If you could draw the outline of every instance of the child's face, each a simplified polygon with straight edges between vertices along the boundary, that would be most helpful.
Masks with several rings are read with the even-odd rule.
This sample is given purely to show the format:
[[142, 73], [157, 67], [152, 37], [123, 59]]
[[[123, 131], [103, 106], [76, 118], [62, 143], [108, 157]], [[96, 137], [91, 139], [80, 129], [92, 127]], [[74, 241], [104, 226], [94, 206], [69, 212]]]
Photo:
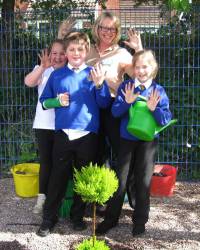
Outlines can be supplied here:
[[134, 74], [135, 78], [136, 78], [142, 83], [143, 83], [152, 78], [152, 74], [154, 69], [153, 70], [153, 66], [149, 63], [147, 59], [143, 58], [138, 58], [138, 59], [135, 64], [134, 70]]
[[50, 57], [50, 58], [52, 65], [55, 69], [58, 68], [63, 67], [65, 65], [66, 61], [66, 57], [64, 48], [62, 44], [58, 43], [54, 43], [51, 50]]
[[74, 67], [78, 67], [82, 65], [85, 61], [87, 54], [86, 46], [85, 45], [84, 41], [80, 40], [79, 43], [73, 42], [71, 42], [68, 46], [66, 50], [66, 55], [69, 63]]

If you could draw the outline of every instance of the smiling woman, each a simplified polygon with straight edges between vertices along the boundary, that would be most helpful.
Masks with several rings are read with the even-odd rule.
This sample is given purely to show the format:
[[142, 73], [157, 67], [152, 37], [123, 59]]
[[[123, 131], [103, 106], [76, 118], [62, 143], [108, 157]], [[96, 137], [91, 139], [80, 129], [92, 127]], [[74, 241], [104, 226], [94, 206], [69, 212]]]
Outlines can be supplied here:
[[102, 32], [106, 32], [115, 33], [117, 32], [117, 29], [116, 28], [112, 28], [111, 26], [111, 28], [104, 26], [99, 25], [98, 27]]
[[[119, 86], [123, 79], [125, 73], [131, 76], [132, 71], [130, 66], [132, 62], [132, 56], [126, 49], [119, 46], [118, 43], [120, 39], [121, 35], [121, 31], [119, 18], [110, 12], [104, 12], [97, 18], [95, 23], [93, 27], [92, 33], [95, 44], [91, 48], [90, 52], [87, 58], [87, 63], [92, 66], [99, 63], [103, 66], [105, 73], [105, 77], [109, 87], [112, 96], [113, 102], [116, 95]], [[109, 141], [109, 144], [113, 153], [117, 156], [119, 144], [119, 120], [113, 117], [110, 111], [110, 107], [105, 110], [101, 110], [100, 117], [101, 124], [100, 128], [99, 145], [98, 150], [97, 161], [98, 165], [104, 164], [107, 159], [105, 151], [106, 146], [105, 141]], [[137, 51], [142, 49], [140, 34], [130, 29], [128, 32], [129, 41], [126, 41], [125, 44]]]

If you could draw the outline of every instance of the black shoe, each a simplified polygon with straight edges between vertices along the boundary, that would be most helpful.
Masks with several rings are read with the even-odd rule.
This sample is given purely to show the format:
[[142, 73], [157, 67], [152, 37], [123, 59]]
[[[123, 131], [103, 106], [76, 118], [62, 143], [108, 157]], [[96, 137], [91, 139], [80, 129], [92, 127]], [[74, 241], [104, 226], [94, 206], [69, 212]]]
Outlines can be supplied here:
[[76, 221], [72, 222], [73, 224], [73, 230], [78, 231], [82, 231], [86, 229], [87, 227], [86, 223], [82, 220], [80, 221]]
[[133, 226], [132, 235], [134, 236], [142, 234], [145, 232], [145, 224], [136, 224]]
[[97, 235], [102, 235], [108, 232], [109, 230], [117, 225], [117, 224], [116, 222], [104, 221], [106, 220], [102, 221], [97, 227], [96, 232]]
[[45, 237], [52, 231], [54, 227], [57, 222], [57, 220], [53, 221], [48, 220], [44, 220], [40, 226], [40, 227], [37, 233], [38, 236]]

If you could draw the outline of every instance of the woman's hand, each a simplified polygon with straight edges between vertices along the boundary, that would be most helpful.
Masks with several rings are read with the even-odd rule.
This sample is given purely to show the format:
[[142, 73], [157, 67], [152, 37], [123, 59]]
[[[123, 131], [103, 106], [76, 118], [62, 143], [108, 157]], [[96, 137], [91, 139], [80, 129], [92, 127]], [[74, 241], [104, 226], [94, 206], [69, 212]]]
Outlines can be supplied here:
[[150, 96], [147, 102], [147, 106], [149, 109], [149, 110], [153, 112], [156, 108], [157, 105], [160, 100], [160, 97], [158, 91], [154, 90], [155, 91], [152, 91]]
[[70, 17], [68, 18], [61, 23], [58, 31], [58, 39], [63, 39], [71, 32], [73, 27], [76, 25], [77, 21], [75, 18], [76, 17]]
[[127, 45], [131, 48], [135, 50], [135, 52], [142, 50], [143, 50], [142, 42], [141, 40], [140, 33], [137, 31], [133, 29], [129, 29], [127, 33], [128, 35], [128, 39], [129, 37], [128, 41], [124, 41], [125, 44]]
[[50, 60], [50, 55], [48, 54], [48, 50], [47, 48], [43, 50], [42, 50], [41, 54], [38, 54], [38, 56], [40, 59], [40, 66], [41, 66], [45, 69], [46, 69], [52, 66], [51, 59]]
[[96, 87], [99, 88], [101, 85], [102, 87], [103, 82], [105, 79], [106, 72], [102, 65], [99, 63], [95, 65], [95, 66], [90, 72], [91, 77]]
[[133, 83], [130, 82], [126, 84], [125, 87], [125, 92], [123, 89], [121, 90], [123, 95], [124, 95], [125, 99], [125, 101], [129, 104], [133, 103], [137, 98], [140, 93], [139, 92], [135, 94], [134, 93], [134, 88], [135, 88]]

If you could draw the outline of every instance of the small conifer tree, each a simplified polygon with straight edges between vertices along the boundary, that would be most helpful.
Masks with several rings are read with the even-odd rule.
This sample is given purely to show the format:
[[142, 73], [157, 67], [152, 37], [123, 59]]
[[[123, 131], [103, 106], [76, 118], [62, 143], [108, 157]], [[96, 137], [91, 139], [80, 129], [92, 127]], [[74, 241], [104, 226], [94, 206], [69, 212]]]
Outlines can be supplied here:
[[[96, 226], [96, 203], [103, 205], [109, 198], [113, 196], [114, 192], [118, 189], [118, 180], [114, 171], [104, 166], [100, 167], [91, 163], [90, 165], [82, 168], [80, 171], [75, 170], [74, 181], [74, 191], [81, 195], [84, 202], [93, 203], [92, 234], [92, 240], [87, 240], [83, 242], [78, 246], [77, 250], [85, 249], [90, 250], [88, 249], [96, 249], [95, 244], [101, 244], [99, 240], [97, 243], [95, 234]], [[91, 248], [86, 247], [86, 245], [91, 245], [91, 241], [92, 243]], [[105, 244], [104, 250], [109, 249]], [[85, 248], [82, 247], [83, 243]]]

